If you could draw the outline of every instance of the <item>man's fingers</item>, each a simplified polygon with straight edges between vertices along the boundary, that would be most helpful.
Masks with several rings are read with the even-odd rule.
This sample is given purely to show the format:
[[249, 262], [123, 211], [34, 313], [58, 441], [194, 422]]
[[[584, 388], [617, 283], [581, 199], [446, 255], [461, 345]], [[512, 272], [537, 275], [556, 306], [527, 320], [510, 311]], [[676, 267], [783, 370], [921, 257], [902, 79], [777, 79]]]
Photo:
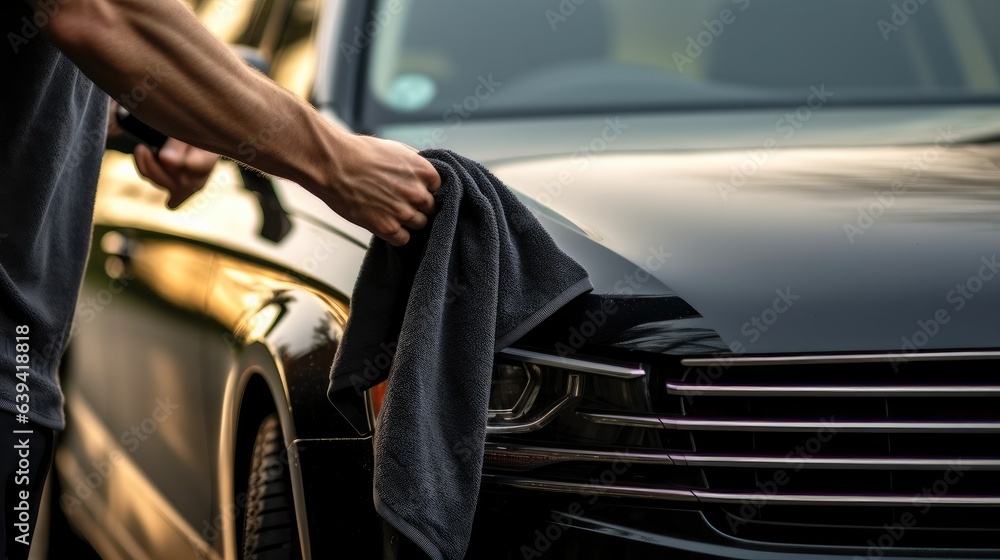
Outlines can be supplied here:
[[[176, 161], [168, 168], [161, 159], [154, 155], [150, 148], [141, 144], [136, 146], [133, 154], [139, 173], [160, 187], [168, 191], [169, 195], [167, 203], [168, 208], [175, 209], [188, 199], [197, 189], [186, 188], [182, 183], [179, 173], [170, 168], [176, 169]], [[170, 157], [183, 162], [185, 155], [182, 147], [179, 152], [168, 156], [166, 161], [171, 162]]]
[[429, 162], [427, 162], [426, 170], [423, 170], [423, 179], [427, 185], [429, 192], [433, 193], [440, 189], [442, 182], [440, 175], [435, 167]]
[[435, 200], [433, 196], [425, 192], [424, 196], [420, 196], [420, 200], [416, 201], [413, 206], [421, 213], [427, 215], [433, 214], [435, 207]]
[[142, 144], [135, 145], [133, 152], [133, 156], [138, 170], [143, 176], [147, 176], [146, 173], [148, 169], [150, 157], [152, 159], [152, 153], [149, 148]]
[[406, 221], [403, 225], [410, 229], [417, 230], [421, 229], [427, 225], [428, 219], [426, 215], [420, 212], [416, 212], [410, 219]]
[[158, 152], [157, 157], [160, 163], [165, 167], [167, 167], [174, 171], [181, 169], [184, 164], [187, 151], [186, 146], [171, 137]]
[[140, 174], [157, 184], [163, 186], [172, 184], [171, 178], [152, 152], [149, 147], [141, 144], [137, 145], [133, 153], [137, 168]]
[[391, 245], [399, 247], [407, 244], [410, 238], [409, 232], [404, 228], [400, 227], [395, 233], [390, 235], [380, 236]]

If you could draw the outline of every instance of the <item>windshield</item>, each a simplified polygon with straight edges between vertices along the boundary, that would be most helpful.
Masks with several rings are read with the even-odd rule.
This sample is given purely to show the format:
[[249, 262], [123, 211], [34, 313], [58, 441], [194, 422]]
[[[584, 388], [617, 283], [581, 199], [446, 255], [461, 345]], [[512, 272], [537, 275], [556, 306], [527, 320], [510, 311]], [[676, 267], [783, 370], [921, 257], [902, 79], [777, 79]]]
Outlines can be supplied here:
[[365, 121], [376, 123], [448, 118], [450, 114], [485, 116], [774, 105], [799, 105], [815, 87], [833, 93], [831, 103], [844, 104], [1000, 101], [1000, 0], [450, 0], [384, 0], [373, 9], [367, 32], [371, 32], [372, 48], [368, 56]]

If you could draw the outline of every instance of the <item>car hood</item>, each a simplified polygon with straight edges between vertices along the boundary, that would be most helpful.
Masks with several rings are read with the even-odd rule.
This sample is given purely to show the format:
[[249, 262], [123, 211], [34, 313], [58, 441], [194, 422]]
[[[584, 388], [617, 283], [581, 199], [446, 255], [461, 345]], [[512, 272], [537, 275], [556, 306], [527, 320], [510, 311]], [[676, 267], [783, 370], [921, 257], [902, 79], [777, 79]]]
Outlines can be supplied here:
[[[564, 248], [592, 272], [597, 294], [674, 294], [694, 308], [728, 345], [755, 353], [881, 350], [980, 348], [1000, 346], [1000, 173], [1000, 149], [950, 146], [954, 139], [943, 135], [935, 144], [900, 147], [762, 149], [677, 153], [606, 154], [582, 162], [556, 156], [496, 165], [493, 172], [520, 191]], [[624, 258], [629, 264], [609, 267], [613, 255]]]

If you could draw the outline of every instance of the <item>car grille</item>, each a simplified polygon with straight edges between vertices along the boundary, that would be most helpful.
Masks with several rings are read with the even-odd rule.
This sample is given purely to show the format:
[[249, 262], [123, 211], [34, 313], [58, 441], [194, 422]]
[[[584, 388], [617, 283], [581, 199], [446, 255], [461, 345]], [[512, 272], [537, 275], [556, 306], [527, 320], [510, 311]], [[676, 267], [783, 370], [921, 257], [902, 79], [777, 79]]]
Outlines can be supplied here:
[[[912, 354], [903, 361], [880, 355], [850, 355], [688, 360], [650, 368], [645, 380], [648, 403], [611, 385], [612, 381], [590, 379], [584, 397], [573, 411], [532, 442], [522, 439], [490, 444], [486, 465], [507, 469], [507, 484], [528, 488], [581, 493], [581, 478], [592, 494], [697, 507], [716, 529], [731, 536], [759, 542], [888, 548], [1000, 549], [1000, 381], [995, 374], [1000, 353]], [[603, 480], [594, 475], [615, 461], [630, 465]], [[578, 445], [569, 445], [565, 433], [576, 433]]]

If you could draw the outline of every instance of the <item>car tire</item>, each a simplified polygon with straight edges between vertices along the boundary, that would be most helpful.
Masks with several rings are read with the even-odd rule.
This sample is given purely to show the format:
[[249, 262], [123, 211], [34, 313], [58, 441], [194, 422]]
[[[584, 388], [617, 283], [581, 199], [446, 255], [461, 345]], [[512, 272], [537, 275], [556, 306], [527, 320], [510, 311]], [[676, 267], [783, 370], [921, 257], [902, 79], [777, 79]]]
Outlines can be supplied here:
[[284, 449], [280, 423], [276, 414], [271, 414], [261, 421], [254, 444], [247, 489], [247, 500], [243, 528], [243, 560], [288, 560], [300, 558], [298, 550], [298, 538], [287, 456]]

